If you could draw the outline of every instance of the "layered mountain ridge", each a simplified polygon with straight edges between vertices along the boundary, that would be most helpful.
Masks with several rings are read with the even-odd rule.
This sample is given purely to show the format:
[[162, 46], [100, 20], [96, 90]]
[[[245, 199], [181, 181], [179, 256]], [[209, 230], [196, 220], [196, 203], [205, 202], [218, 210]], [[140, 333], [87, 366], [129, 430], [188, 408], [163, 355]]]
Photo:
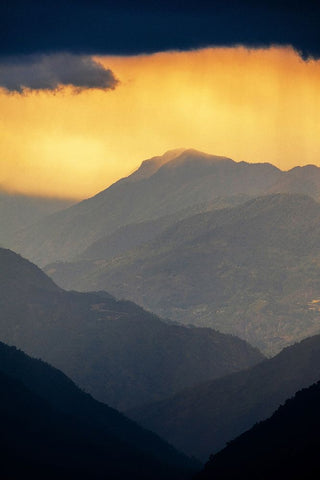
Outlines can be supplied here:
[[286, 348], [276, 356], [248, 369], [182, 391], [173, 397], [127, 412], [131, 418], [148, 428], [154, 431], [181, 450], [205, 461], [211, 453], [215, 453], [223, 448], [225, 444], [251, 427], [257, 422], [267, 418], [288, 398], [295, 394], [299, 390], [308, 386], [320, 379], [319, 365], [320, 359], [320, 334], [304, 340], [292, 346]]
[[195, 463], [175, 450], [155, 435], [143, 429], [116, 411], [97, 401], [81, 390], [61, 372], [39, 360], [31, 358], [14, 347], [10, 347], [0, 342], [0, 381], [1, 403], [0, 413], [1, 425], [1, 475], [6, 478], [47, 478], [51, 479], [66, 478], [122, 479], [131, 478], [187, 478], [196, 467]]
[[[144, 161], [136, 171], [93, 197], [44, 218], [41, 204], [27, 212], [19, 233], [4, 209], [4, 237], [8, 245], [44, 267], [45, 272], [12, 251], [0, 248], [0, 339], [60, 368], [74, 381], [99, 400], [128, 413], [130, 417], [156, 432], [180, 450], [204, 460], [258, 421], [265, 419], [284, 401], [298, 390], [319, 380], [320, 336], [316, 335], [284, 349], [305, 337], [320, 334], [320, 169], [312, 164], [285, 172], [268, 163], [246, 163], [189, 149], [178, 149]], [[10, 463], [20, 465], [16, 476], [27, 472], [41, 479], [49, 468], [54, 478], [85, 477], [104, 478], [104, 467], [110, 477], [155, 478], [178, 478], [190, 472], [193, 462], [182, 456], [156, 436], [141, 429], [119, 413], [82, 392], [68, 379], [50, 367], [0, 343], [0, 388], [2, 395], [1, 421], [8, 433], [1, 447], [8, 459], [6, 474], [10, 474]], [[295, 444], [286, 437], [284, 421], [276, 450], [271, 447], [271, 436], [257, 440], [256, 458], [250, 458], [251, 432], [244, 436], [247, 450], [242, 447], [242, 437], [231, 444], [231, 458], [235, 459], [235, 469], [228, 471], [229, 446], [208, 463], [209, 477], [223, 458], [215, 478], [236, 478], [237, 474], [257, 477], [259, 466], [267, 462], [263, 449], [273, 457], [269, 471], [271, 477], [295, 451], [313, 464], [315, 456], [314, 430], [300, 428], [304, 420], [311, 421], [297, 409], [296, 414], [298, 429], [310, 439], [300, 444], [293, 429], [287, 429]], [[42, 461], [39, 466], [31, 450], [40, 452]], [[273, 416], [267, 428], [277, 434]], [[23, 452], [29, 430], [31, 445]], [[103, 452], [108, 452], [113, 459], [109, 465]], [[22, 422], [21, 440], [14, 445]], [[257, 348], [274, 358], [267, 360]], [[248, 469], [241, 456], [254, 466]], [[306, 455], [310, 441], [312, 456]], [[80, 463], [73, 461], [80, 454]]]
[[45, 270], [59, 284], [65, 288], [75, 288], [82, 291], [104, 289], [121, 298], [127, 298], [162, 316], [182, 323], [210, 327], [226, 333], [231, 333], [245, 339], [268, 354], [276, 354], [285, 346], [319, 332], [320, 272], [320, 205], [313, 198], [300, 194], [273, 194], [254, 198], [235, 206], [193, 215], [171, 225], [157, 234], [155, 238], [127, 251], [104, 258], [90, 260], [51, 264]]
[[192, 328], [171, 324], [130, 302], [118, 301], [106, 292], [87, 293], [67, 292], [58, 287], [37, 267], [11, 251], [0, 249], [0, 303], [1, 315], [0, 322], [1, 340], [22, 349], [27, 353], [47, 361], [67, 374], [79, 385], [98, 399], [120, 409], [126, 409], [165, 397], [185, 387], [190, 386], [210, 378], [215, 378], [259, 362], [264, 358], [259, 351], [236, 337], [222, 334], [211, 329]]
[[320, 389], [320, 381], [308, 388], [304, 389], [288, 400], [268, 419], [256, 425], [248, 431], [228, 444], [226, 448], [217, 454], [211, 457], [204, 470], [196, 478], [200, 480], [234, 480], [239, 479], [254, 480], [258, 478], [262, 480], [289, 478], [295, 480], [312, 480], [319, 477], [320, 471], [318, 455], [320, 446], [319, 437], [320, 417], [319, 413]]
[[[160, 157], [155, 157], [142, 163], [141, 167], [130, 176], [120, 180], [95, 196], [68, 209], [50, 216], [31, 228], [21, 231], [10, 247], [41, 266], [57, 260], [69, 260], [83, 251], [100, 238], [127, 224], [148, 221], [203, 203], [211, 203], [215, 198], [242, 194], [253, 196], [274, 192], [285, 192], [306, 193], [306, 176], [308, 180], [308, 191], [312, 192], [315, 198], [319, 198], [320, 188], [320, 170], [315, 166], [311, 173], [309, 166], [284, 172], [270, 164], [237, 162], [227, 158], [207, 154], [190, 149], [170, 151]], [[299, 182], [299, 178], [303, 178], [303, 182]]]

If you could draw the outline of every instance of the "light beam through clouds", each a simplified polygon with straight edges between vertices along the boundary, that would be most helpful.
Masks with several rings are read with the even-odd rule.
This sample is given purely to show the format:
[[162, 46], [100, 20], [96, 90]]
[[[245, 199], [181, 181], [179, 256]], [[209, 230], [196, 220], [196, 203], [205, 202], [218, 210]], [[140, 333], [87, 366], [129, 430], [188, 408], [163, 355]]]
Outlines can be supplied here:
[[310, 60], [306, 62], [291, 48], [249, 49], [240, 47], [206, 49], [187, 52], [173, 52], [127, 57], [97, 57], [96, 59], [120, 81], [116, 89], [105, 92], [96, 89], [86, 90], [75, 96], [68, 87], [58, 94], [43, 92], [24, 95], [1, 93], [0, 101], [0, 184], [11, 191], [82, 198], [94, 194], [134, 169], [142, 160], [174, 148], [194, 148], [214, 154], [228, 156], [238, 161], [259, 162], [271, 162], [283, 169], [310, 163], [320, 165], [320, 61]]

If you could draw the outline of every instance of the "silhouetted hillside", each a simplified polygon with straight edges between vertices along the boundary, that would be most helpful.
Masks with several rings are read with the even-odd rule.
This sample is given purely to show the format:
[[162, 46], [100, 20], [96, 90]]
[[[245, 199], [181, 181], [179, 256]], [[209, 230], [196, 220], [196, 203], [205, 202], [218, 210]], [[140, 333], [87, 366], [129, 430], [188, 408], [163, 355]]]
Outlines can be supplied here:
[[294, 398], [286, 401], [268, 420], [256, 425], [250, 430], [228, 444], [226, 448], [211, 458], [203, 472], [196, 477], [197, 479], [228, 480], [238, 479], [253, 480], [259, 479], [264, 480], [281, 480], [285, 479], [302, 480], [313, 480], [320, 477], [319, 449], [320, 445], [319, 433], [320, 423], [319, 403], [320, 399], [320, 382], [297, 393]]
[[82, 387], [97, 398], [121, 409], [126, 409], [169, 396], [185, 387], [194, 385], [210, 378], [215, 378], [255, 364], [263, 358], [260, 352], [236, 337], [221, 334], [210, 329], [188, 328], [168, 323], [130, 302], [118, 301], [104, 292], [87, 294], [62, 291], [39, 268], [10, 251], [0, 249], [0, 321], [1, 341], [17, 346], [33, 356], [39, 357], [60, 368]]
[[320, 378], [320, 335], [308, 339], [285, 349], [274, 358], [266, 360], [254, 367], [183, 391], [169, 399], [128, 412], [129, 415], [141, 424], [157, 433], [181, 450], [200, 459], [206, 460], [210, 453], [214, 453], [223, 448], [226, 443], [253, 426], [256, 422], [266, 418], [282, 403], [298, 390], [315, 382]]
[[223, 332], [238, 335], [269, 354], [275, 354], [288, 344], [319, 332], [320, 284], [320, 204], [305, 195], [277, 194], [256, 198], [236, 207], [194, 215], [174, 224], [153, 240], [114, 259], [87, 262], [80, 271], [78, 262], [52, 265], [45, 270], [65, 288], [88, 290], [104, 289], [121, 298], [127, 298], [160, 315], [182, 323], [209, 326]]
[[1, 478], [47, 478], [51, 479], [70, 478], [118, 479], [137, 478], [186, 478], [188, 471], [194, 470], [195, 464], [154, 435], [146, 431], [114, 410], [98, 402], [80, 390], [61, 372], [38, 360], [32, 359], [20, 351], [0, 343], [0, 384], [1, 406], [0, 411], [1, 433], [0, 445], [1, 451]]
[[[251, 164], [244, 162], [236, 162], [228, 158], [205, 154], [192, 149], [167, 152], [163, 157], [155, 157], [144, 162], [138, 170], [128, 177], [122, 179], [97, 195], [70, 208], [46, 218], [35, 227], [24, 230], [11, 247], [36, 263], [43, 265], [60, 260], [69, 260], [83, 251], [96, 241], [112, 233], [122, 226], [156, 219], [202, 203], [209, 203], [218, 197], [241, 195], [258, 196], [274, 190], [292, 192], [292, 184], [284, 179], [293, 177], [291, 171], [283, 172], [270, 164]], [[298, 173], [294, 171], [295, 191], [305, 193], [306, 170], [304, 166]], [[316, 172], [308, 173], [312, 182], [316, 183], [317, 187], [314, 192], [315, 199], [319, 197], [320, 187], [320, 168]]]

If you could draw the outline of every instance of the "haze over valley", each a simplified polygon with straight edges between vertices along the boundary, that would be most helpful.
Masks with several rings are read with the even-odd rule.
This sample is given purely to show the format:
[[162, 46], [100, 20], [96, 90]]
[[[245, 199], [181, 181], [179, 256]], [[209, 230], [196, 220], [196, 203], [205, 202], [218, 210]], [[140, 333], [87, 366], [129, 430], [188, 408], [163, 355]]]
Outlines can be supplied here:
[[[311, 165], [284, 172], [269, 164], [248, 164], [191, 150], [178, 150], [143, 162], [138, 170], [97, 195], [72, 207], [40, 220], [37, 224], [18, 232], [13, 248], [40, 265], [61, 257], [65, 262], [55, 262], [45, 266], [45, 271], [63, 288], [79, 290], [105, 290], [119, 298], [128, 299], [161, 316], [181, 323], [209, 327], [239, 336], [256, 346], [268, 355], [277, 353], [285, 346], [319, 332], [319, 310], [317, 306], [320, 295], [318, 274], [320, 235], [319, 226], [320, 210], [317, 201], [320, 194], [320, 169]], [[305, 193], [312, 192], [312, 198]]]
[[313, 480], [320, 478], [319, 450], [320, 348], [320, 8], [317, 2], [177, 1], [80, 1], [15, 0], [0, 3], [0, 480]]
[[[309, 166], [283, 172], [270, 164], [248, 164], [191, 150], [177, 150], [143, 162], [137, 171], [95, 196], [82, 202], [45, 216], [38, 202], [33, 203], [35, 215], [24, 215], [25, 223], [12, 236], [8, 235], [4, 243], [43, 265], [48, 261], [61, 259], [45, 266], [46, 275], [34, 264], [8, 249], [0, 249], [1, 317], [1, 340], [61, 369], [95, 398], [121, 410], [142, 425], [155, 432], [184, 454], [164, 472], [196, 471], [197, 464], [185, 459], [192, 457], [205, 461], [209, 454], [219, 451], [227, 442], [268, 416], [290, 396], [318, 380], [320, 287], [319, 278], [320, 173], [317, 167]], [[3, 223], [14, 214], [15, 204], [7, 200], [3, 208]], [[307, 337], [309, 338], [278, 353], [282, 348]], [[279, 354], [267, 361], [259, 349], [269, 356]], [[11, 360], [5, 360], [11, 373]]]

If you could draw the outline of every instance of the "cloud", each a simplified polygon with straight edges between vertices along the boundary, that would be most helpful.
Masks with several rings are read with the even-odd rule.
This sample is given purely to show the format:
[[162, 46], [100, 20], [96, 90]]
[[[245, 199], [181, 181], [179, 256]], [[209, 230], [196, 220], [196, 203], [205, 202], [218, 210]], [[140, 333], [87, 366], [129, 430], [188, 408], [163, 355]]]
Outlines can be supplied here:
[[10, 92], [16, 92], [21, 93], [26, 90], [55, 90], [63, 86], [73, 86], [76, 90], [91, 89], [103, 89], [101, 90], [113, 89], [117, 86], [118, 81], [111, 70], [107, 69], [102, 65], [91, 57], [87, 55], [78, 55], [67, 53], [61, 53], [49, 55], [31, 55], [7, 58], [0, 62], [0, 87]]
[[0, 1], [0, 56], [8, 55], [65, 51], [83, 54], [129, 55], [169, 50], [185, 50], [210, 46], [228, 46], [243, 45], [249, 47], [266, 47], [272, 45], [291, 45], [305, 57], [320, 57], [320, 2], [316, 0], [164, 0], [109, 0], [80, 0], [76, 2], [68, 0], [28, 0]]

